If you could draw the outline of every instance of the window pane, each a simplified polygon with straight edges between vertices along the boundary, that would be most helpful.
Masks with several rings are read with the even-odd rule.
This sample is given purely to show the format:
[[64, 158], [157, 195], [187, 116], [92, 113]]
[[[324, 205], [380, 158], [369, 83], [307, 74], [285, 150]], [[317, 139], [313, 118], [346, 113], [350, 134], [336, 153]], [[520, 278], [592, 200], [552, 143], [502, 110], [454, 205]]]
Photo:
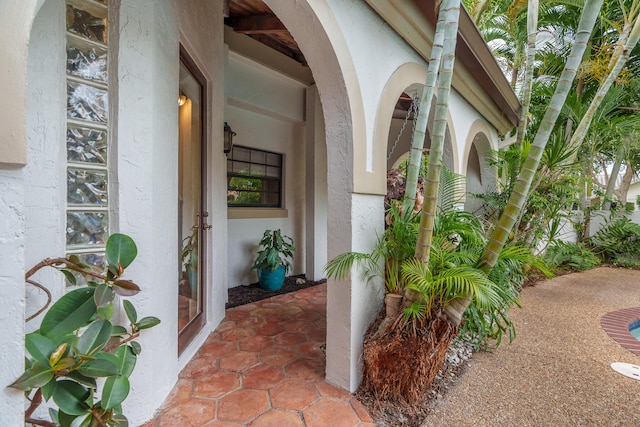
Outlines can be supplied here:
[[98, 171], [74, 169], [68, 169], [67, 174], [68, 191], [67, 196], [68, 204], [74, 206], [84, 205], [101, 206], [106, 206], [107, 202], [107, 171]]
[[249, 191], [262, 191], [262, 180], [256, 178], [252, 178], [234, 177], [229, 180], [228, 187], [229, 189], [233, 189]]
[[95, 16], [89, 12], [77, 8], [71, 5], [67, 5], [67, 9], [66, 18], [68, 31], [91, 40], [107, 44], [107, 20], [101, 17]]
[[259, 206], [261, 204], [262, 194], [264, 193], [258, 192], [243, 191], [233, 190], [228, 190], [227, 196], [227, 200], [229, 205], [255, 205]]
[[67, 130], [67, 160], [73, 162], [79, 162], [99, 164], [106, 164], [107, 156], [107, 136], [105, 131], [69, 126]]
[[267, 153], [266, 162], [268, 165], [275, 166], [281, 166], [281, 163], [282, 155], [273, 153]]
[[266, 171], [266, 176], [276, 178], [280, 178], [280, 168], [271, 166], [267, 166]]
[[279, 206], [279, 194], [277, 193], [263, 193], [263, 202], [265, 205], [274, 206]]
[[[88, 265], [90, 269], [99, 274], [103, 273], [105, 268], [107, 264], [106, 257], [104, 253], [81, 253], [79, 254], [75, 254], [84, 264]], [[73, 273], [76, 278], [76, 287], [83, 287], [88, 285], [85, 277], [77, 273]], [[74, 286], [67, 279], [66, 286], [70, 287]]]
[[251, 161], [252, 163], [265, 164], [266, 162], [266, 153], [263, 151], [253, 150], [251, 153]]
[[86, 120], [101, 123], [106, 123], [108, 114], [108, 108], [107, 91], [80, 83], [72, 82], [68, 82], [67, 117], [72, 118]]
[[241, 161], [250, 162], [251, 158], [250, 150], [246, 148], [240, 147], [234, 147], [233, 150], [233, 160]]
[[81, 245], [104, 245], [108, 236], [108, 221], [106, 212], [67, 212], [66, 237], [67, 247]]
[[250, 174], [250, 166], [252, 166], [248, 163], [240, 162], [235, 162], [234, 161], [232, 170], [229, 172], [239, 173], [247, 175]]
[[68, 74], [90, 80], [103, 82], [107, 83], [107, 53], [106, 49], [82, 42], [72, 38], [68, 38], [67, 53], [67, 70]]
[[261, 177], [266, 176], [266, 166], [264, 165], [260, 165], [252, 164], [250, 170], [250, 174], [253, 176], [259, 176]]

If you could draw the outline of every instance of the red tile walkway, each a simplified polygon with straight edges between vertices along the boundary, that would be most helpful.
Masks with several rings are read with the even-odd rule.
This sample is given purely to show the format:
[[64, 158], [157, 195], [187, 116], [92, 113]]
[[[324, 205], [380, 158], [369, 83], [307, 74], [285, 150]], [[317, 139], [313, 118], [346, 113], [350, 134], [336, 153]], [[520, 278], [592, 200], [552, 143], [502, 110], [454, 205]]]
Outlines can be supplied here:
[[177, 384], [155, 419], [146, 423], [143, 427], [196, 427], [267, 426], [290, 427], [300, 426], [315, 427], [374, 427], [373, 421], [361, 404], [347, 392], [324, 382], [325, 359], [320, 347], [326, 340], [326, 283], [291, 293], [227, 310], [225, 319], [180, 374]]

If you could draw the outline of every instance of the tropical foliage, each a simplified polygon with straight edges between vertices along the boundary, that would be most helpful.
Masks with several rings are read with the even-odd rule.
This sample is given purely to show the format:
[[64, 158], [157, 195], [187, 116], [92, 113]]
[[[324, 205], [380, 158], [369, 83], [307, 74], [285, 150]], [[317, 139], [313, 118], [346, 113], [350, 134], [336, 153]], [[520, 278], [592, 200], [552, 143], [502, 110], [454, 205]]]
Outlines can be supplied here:
[[[128, 300], [121, 301], [129, 323], [126, 327], [111, 322], [120, 297], [132, 297], [141, 290], [134, 282], [122, 278], [126, 268], [132, 263], [137, 254], [137, 248], [132, 239], [122, 234], [112, 234], [106, 244], [107, 266], [104, 273], [97, 273], [75, 256], [44, 260], [27, 272], [26, 282], [43, 287], [31, 278], [38, 270], [47, 266], [52, 267], [63, 273], [72, 285], [76, 285], [76, 275], [86, 279], [88, 286], [77, 288], [65, 294], [46, 311], [38, 330], [26, 335], [25, 344], [28, 353], [25, 372], [9, 386], [24, 391], [31, 402], [25, 414], [25, 422], [45, 426], [128, 426], [127, 418], [122, 412], [122, 404], [130, 392], [129, 378], [134, 369], [142, 347], [136, 340], [142, 330], [151, 328], [160, 323], [159, 319], [151, 316], [139, 318], [134, 305]], [[32, 418], [35, 411], [43, 400], [52, 401], [57, 409], [50, 409], [51, 422]]]

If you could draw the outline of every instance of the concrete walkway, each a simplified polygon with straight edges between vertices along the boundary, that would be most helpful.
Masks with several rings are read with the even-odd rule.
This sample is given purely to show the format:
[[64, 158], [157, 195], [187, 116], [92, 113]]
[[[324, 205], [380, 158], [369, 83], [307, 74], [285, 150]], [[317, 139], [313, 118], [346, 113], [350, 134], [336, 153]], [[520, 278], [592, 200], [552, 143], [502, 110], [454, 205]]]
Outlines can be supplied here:
[[522, 309], [513, 308], [510, 314], [516, 325], [517, 336], [512, 344], [504, 343], [492, 354], [480, 353], [474, 355], [471, 365], [425, 421], [424, 426], [640, 426], [640, 382], [623, 376], [613, 371], [609, 365], [614, 362], [624, 362], [640, 365], [640, 358], [622, 347], [607, 335], [600, 325], [601, 317], [610, 312], [629, 307], [640, 306], [640, 272], [621, 269], [598, 268], [585, 272], [562, 276], [523, 290], [521, 299]]

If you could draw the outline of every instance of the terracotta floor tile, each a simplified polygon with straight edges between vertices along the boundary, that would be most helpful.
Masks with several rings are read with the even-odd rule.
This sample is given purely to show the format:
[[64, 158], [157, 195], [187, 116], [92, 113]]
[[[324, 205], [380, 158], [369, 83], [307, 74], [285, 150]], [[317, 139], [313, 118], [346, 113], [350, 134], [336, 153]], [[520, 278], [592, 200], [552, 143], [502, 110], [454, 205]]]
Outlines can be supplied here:
[[245, 311], [235, 310], [230, 310], [226, 312], [225, 320], [229, 320], [236, 321], [243, 319], [245, 319], [249, 317], [249, 312]]
[[303, 358], [295, 360], [285, 366], [285, 371], [287, 378], [309, 381], [324, 378], [324, 365], [322, 361]]
[[306, 335], [308, 339], [316, 342], [322, 343], [326, 342], [326, 328], [315, 328], [306, 333]]
[[245, 319], [241, 319], [236, 322], [238, 327], [243, 327], [241, 328], [247, 327], [256, 328], [264, 326], [267, 322], [264, 318], [255, 316], [250, 316]]
[[303, 411], [304, 420], [307, 427], [355, 427], [360, 421], [360, 420], [351, 406], [348, 402], [332, 400], [324, 398], [318, 401]]
[[220, 370], [241, 372], [246, 370], [258, 364], [259, 360], [258, 357], [258, 353], [254, 352], [242, 351], [236, 351], [225, 356], [220, 359]]
[[307, 339], [305, 335], [300, 333], [296, 333], [284, 332], [274, 338], [274, 342], [278, 345], [288, 347], [293, 346], [307, 342]]
[[221, 339], [225, 341], [235, 341], [244, 339], [255, 335], [255, 331], [254, 328], [246, 327], [242, 328], [238, 327], [233, 328], [235, 329], [228, 330], [221, 333]]
[[353, 408], [360, 419], [362, 421], [368, 423], [373, 423], [374, 421], [367, 411], [363, 404], [356, 399], [357, 398], [352, 398], [350, 402]]
[[287, 332], [293, 332], [306, 333], [317, 328], [310, 321], [300, 320], [294, 320], [287, 323], [286, 328]]
[[181, 378], [185, 378], [192, 379], [206, 375], [212, 374], [218, 371], [218, 363], [217, 359], [208, 357], [198, 357], [191, 360], [180, 373], [179, 376]]
[[239, 342], [239, 349], [246, 351], [259, 352], [268, 348], [274, 345], [273, 337], [268, 337], [259, 335], [252, 337], [248, 338]]
[[241, 387], [240, 374], [233, 372], [219, 372], [214, 374], [197, 379], [193, 392], [195, 396], [211, 398], [217, 398], [229, 393]]
[[284, 372], [282, 367], [278, 366], [262, 365], [258, 365], [242, 374], [242, 384], [244, 388], [259, 389], [269, 389], [284, 380]]
[[250, 427], [305, 427], [301, 417], [298, 413], [279, 410], [272, 410], [265, 413], [249, 424]]
[[266, 336], [275, 336], [283, 332], [284, 332], [284, 327], [279, 324], [271, 323], [267, 323], [267, 324], [261, 327], [255, 329], [256, 334]]
[[192, 397], [181, 402], [163, 411], [158, 420], [157, 427], [199, 427], [206, 423], [215, 419], [216, 415], [216, 402], [211, 400], [206, 400]]
[[211, 357], [220, 357], [225, 356], [238, 350], [238, 346], [236, 342], [230, 341], [217, 341], [204, 344], [201, 348], [199, 352], [200, 356]]
[[219, 400], [218, 420], [225, 421], [248, 422], [264, 412], [269, 408], [268, 396], [266, 391], [261, 390], [241, 389]]
[[175, 404], [180, 401], [192, 396], [195, 381], [192, 379], [179, 379], [166, 401], [165, 405], [168, 406]]
[[240, 423], [227, 422], [223, 421], [216, 421], [209, 423], [202, 427], [244, 427], [245, 425], [244, 423], [240, 424]]
[[325, 354], [321, 348], [320, 349], [321, 344], [317, 342], [307, 342], [302, 344], [297, 347], [298, 353], [303, 357], [311, 359], [320, 360], [324, 360]]
[[158, 417], [147, 423], [143, 427], [200, 427], [276, 426], [280, 427], [315, 426], [341, 426], [374, 427], [366, 411], [348, 392], [332, 386], [324, 381], [325, 358], [320, 346], [326, 340], [326, 308], [317, 302], [326, 300], [326, 284], [227, 310], [227, 318], [207, 339], [195, 358], [180, 372], [180, 378]]
[[351, 395], [347, 391], [336, 387], [328, 383], [322, 379], [315, 381], [316, 387], [322, 396], [325, 397], [340, 399], [345, 400], [351, 400]]
[[276, 386], [269, 391], [269, 393], [273, 407], [286, 409], [301, 410], [308, 406], [320, 397], [313, 384], [309, 382], [298, 381], [294, 380], [286, 380]]
[[261, 362], [272, 365], [284, 365], [295, 359], [297, 355], [296, 351], [292, 348], [277, 346], [273, 346], [259, 353]]

